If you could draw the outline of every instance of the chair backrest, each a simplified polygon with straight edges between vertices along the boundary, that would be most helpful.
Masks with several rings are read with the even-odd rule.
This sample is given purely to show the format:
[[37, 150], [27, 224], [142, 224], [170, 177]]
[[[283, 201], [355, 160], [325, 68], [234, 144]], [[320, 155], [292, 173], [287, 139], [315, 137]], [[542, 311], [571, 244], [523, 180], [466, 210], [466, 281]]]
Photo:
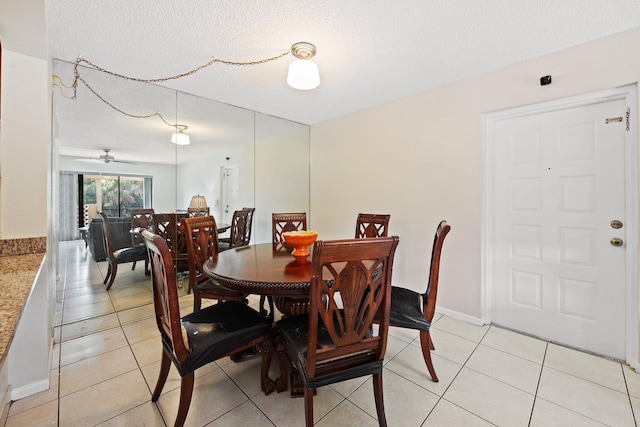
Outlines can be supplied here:
[[188, 217], [187, 213], [157, 213], [153, 215], [153, 231], [166, 240], [168, 247], [171, 252], [173, 257], [176, 258], [182, 255], [187, 256], [187, 249], [186, 240], [184, 237], [185, 232], [183, 223], [184, 219]]
[[[131, 229], [145, 229], [153, 226], [153, 222], [154, 208], [145, 208], [143, 209], [131, 209]], [[134, 245], [139, 244], [144, 242], [140, 234], [134, 233], [132, 236], [132, 244]]]
[[179, 363], [187, 358], [189, 351], [183, 340], [175, 271], [172, 256], [166, 241], [160, 236], [145, 229], [142, 233], [147, 249], [151, 266], [154, 308], [156, 321], [164, 346], [170, 350]]
[[[319, 375], [326, 374], [325, 370], [348, 368], [382, 360], [386, 349], [390, 307], [392, 268], [395, 251], [399, 241], [397, 236], [377, 239], [352, 239], [315, 242], [312, 263], [310, 297], [307, 366], [307, 378], [313, 378]], [[323, 326], [331, 339], [332, 345], [324, 345], [318, 349], [318, 328]], [[380, 311], [380, 324], [377, 336], [371, 334], [375, 313]]]
[[355, 238], [387, 237], [388, 233], [388, 224], [391, 216], [387, 214], [375, 214], [359, 213], [357, 219], [355, 235]]
[[272, 213], [272, 235], [273, 251], [291, 251], [292, 249], [290, 245], [286, 244], [282, 236], [282, 233], [290, 231], [307, 230], [307, 222], [306, 213], [302, 212], [298, 213]]
[[210, 208], [208, 207], [188, 207], [187, 209], [187, 213], [189, 217], [209, 216], [210, 214]]
[[193, 217], [185, 219], [186, 235], [189, 264], [189, 280], [192, 288], [198, 283], [208, 279], [203, 270], [204, 263], [212, 256], [216, 255], [219, 250], [218, 232], [215, 220], [213, 216], [205, 216], [203, 217]]
[[425, 318], [430, 321], [432, 320], [435, 312], [438, 286], [441, 252], [444, 240], [451, 228], [444, 220], [439, 223], [434, 236], [432, 251], [428, 286], [423, 298], [423, 311], [425, 314]]
[[111, 232], [111, 229], [107, 215], [102, 212], [98, 212], [98, 213], [102, 219], [103, 238], [104, 246], [108, 258], [113, 261], [114, 259], [114, 251], [113, 240]]
[[244, 241], [245, 245], [249, 245], [250, 244], [252, 228], [252, 222], [255, 210], [255, 208], [245, 207], [243, 207], [244, 210], [248, 210], [249, 212], [247, 219], [247, 223], [245, 232]]
[[233, 248], [248, 245], [248, 241], [246, 241], [246, 234], [247, 230], [248, 218], [250, 214], [250, 210], [246, 209], [236, 210], [233, 215], [230, 230], [230, 241], [229, 248]]

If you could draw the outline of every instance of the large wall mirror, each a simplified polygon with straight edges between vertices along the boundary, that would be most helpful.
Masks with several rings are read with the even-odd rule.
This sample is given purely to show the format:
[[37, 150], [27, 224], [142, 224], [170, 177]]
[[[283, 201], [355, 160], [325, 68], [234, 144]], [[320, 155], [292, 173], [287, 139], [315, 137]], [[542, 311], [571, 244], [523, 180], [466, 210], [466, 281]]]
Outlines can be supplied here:
[[[271, 240], [271, 212], [309, 211], [309, 127], [304, 125], [155, 85], [119, 78], [87, 68], [79, 68], [83, 82], [78, 83], [76, 99], [71, 99], [73, 92], [69, 85], [74, 78], [73, 63], [53, 60], [54, 82], [54, 115], [55, 141], [59, 155], [60, 241], [79, 239], [78, 228], [84, 225], [84, 216], [96, 215], [87, 206], [96, 205], [96, 210], [108, 212], [108, 216], [126, 217], [131, 206], [153, 208], [157, 212], [181, 212], [186, 210], [193, 196], [204, 196], [212, 214], [218, 223], [229, 223], [234, 210], [246, 207], [256, 207], [253, 224], [252, 243], [265, 243]], [[178, 145], [170, 142], [177, 125], [189, 136], [190, 145]]]

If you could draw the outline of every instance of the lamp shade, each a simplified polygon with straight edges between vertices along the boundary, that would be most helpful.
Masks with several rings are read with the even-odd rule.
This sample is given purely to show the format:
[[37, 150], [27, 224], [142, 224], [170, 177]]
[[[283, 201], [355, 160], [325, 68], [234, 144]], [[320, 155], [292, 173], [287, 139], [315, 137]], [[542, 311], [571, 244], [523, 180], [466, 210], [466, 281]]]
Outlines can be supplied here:
[[313, 61], [303, 59], [299, 59], [292, 62], [289, 66], [287, 82], [293, 88], [301, 90], [308, 90], [313, 89], [319, 86], [320, 82], [318, 67]]
[[201, 195], [196, 195], [192, 197], [192, 198], [189, 205], [189, 208], [205, 208], [207, 207], [207, 203], [205, 197]]
[[173, 133], [171, 138], [171, 142], [178, 145], [188, 145], [190, 144], [190, 140], [189, 136], [181, 131], [181, 130], [176, 133]]

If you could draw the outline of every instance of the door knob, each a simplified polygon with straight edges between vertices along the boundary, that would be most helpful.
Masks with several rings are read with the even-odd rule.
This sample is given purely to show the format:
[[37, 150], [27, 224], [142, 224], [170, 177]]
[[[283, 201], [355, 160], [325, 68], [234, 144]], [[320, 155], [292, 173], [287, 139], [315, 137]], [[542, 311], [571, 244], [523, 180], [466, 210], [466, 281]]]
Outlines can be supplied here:
[[623, 240], [619, 238], [612, 238], [610, 241], [610, 243], [614, 246], [618, 247], [623, 245]]
[[621, 221], [617, 220], [612, 220], [610, 224], [612, 228], [617, 229], [618, 229], [622, 228], [623, 224]]

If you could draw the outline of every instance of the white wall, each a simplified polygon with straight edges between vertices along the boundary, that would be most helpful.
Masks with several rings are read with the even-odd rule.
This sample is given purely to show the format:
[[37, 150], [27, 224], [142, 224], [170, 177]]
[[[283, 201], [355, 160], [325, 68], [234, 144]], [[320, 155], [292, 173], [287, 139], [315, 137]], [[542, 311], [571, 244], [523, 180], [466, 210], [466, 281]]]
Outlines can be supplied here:
[[272, 213], [283, 212], [309, 212], [309, 129], [305, 126], [300, 126], [292, 130], [256, 140], [256, 196], [254, 220], [254, 232], [252, 236], [252, 243], [268, 243], [272, 241]]
[[46, 319], [49, 308], [49, 302], [47, 296], [47, 281], [46, 264], [43, 260], [20, 317], [8, 354], [8, 369], [9, 381], [12, 387], [11, 396], [12, 400], [17, 400], [49, 388], [51, 337], [50, 331]]
[[[52, 234], [47, 231], [49, 220], [47, 187], [51, 131], [51, 99], [49, 63], [45, 60], [25, 55], [10, 50], [10, 45], [3, 43], [2, 60], [2, 83], [0, 103], [2, 118], [0, 126], [0, 238], [9, 239], [47, 236], [48, 250], [52, 247]], [[51, 348], [51, 327], [52, 323], [50, 297], [55, 290], [53, 262], [48, 256], [45, 268], [41, 269], [29, 297], [31, 309], [23, 311], [22, 316], [29, 319], [20, 325], [9, 350], [9, 355], [0, 368], [0, 395], [3, 405], [10, 396], [4, 394], [7, 384], [11, 384], [22, 396], [45, 389], [49, 386], [49, 356]], [[21, 375], [13, 361], [22, 359], [34, 362], [25, 373], [27, 377]]]
[[0, 105], [2, 117], [0, 129], [0, 238], [5, 239], [47, 236], [47, 179], [50, 139], [50, 108], [49, 71], [47, 61], [11, 51], [3, 45], [2, 60], [2, 83]]
[[[640, 79], [640, 29], [636, 29], [539, 58], [516, 64], [499, 70], [401, 99], [312, 126], [311, 131], [311, 226], [319, 232], [319, 239], [353, 236], [357, 212], [391, 213], [390, 233], [400, 237], [394, 265], [394, 284], [422, 291], [426, 288], [428, 265], [434, 231], [439, 221], [446, 218], [452, 227], [443, 248], [438, 305], [477, 320], [481, 317], [480, 297], [481, 293], [482, 155], [483, 136], [482, 119], [484, 113], [634, 83]], [[552, 74], [553, 84], [540, 87], [539, 77]], [[632, 113], [633, 124], [638, 125], [638, 109]]]
[[120, 163], [111, 163], [107, 164], [91, 163], [90, 164], [79, 162], [74, 158], [65, 156], [59, 156], [59, 170], [80, 173], [101, 173], [107, 175], [114, 175], [121, 174], [128, 175], [149, 176], [153, 177], [153, 206], [156, 212], [174, 212], [176, 209], [176, 166], [174, 165], [143, 163], [134, 164]]

